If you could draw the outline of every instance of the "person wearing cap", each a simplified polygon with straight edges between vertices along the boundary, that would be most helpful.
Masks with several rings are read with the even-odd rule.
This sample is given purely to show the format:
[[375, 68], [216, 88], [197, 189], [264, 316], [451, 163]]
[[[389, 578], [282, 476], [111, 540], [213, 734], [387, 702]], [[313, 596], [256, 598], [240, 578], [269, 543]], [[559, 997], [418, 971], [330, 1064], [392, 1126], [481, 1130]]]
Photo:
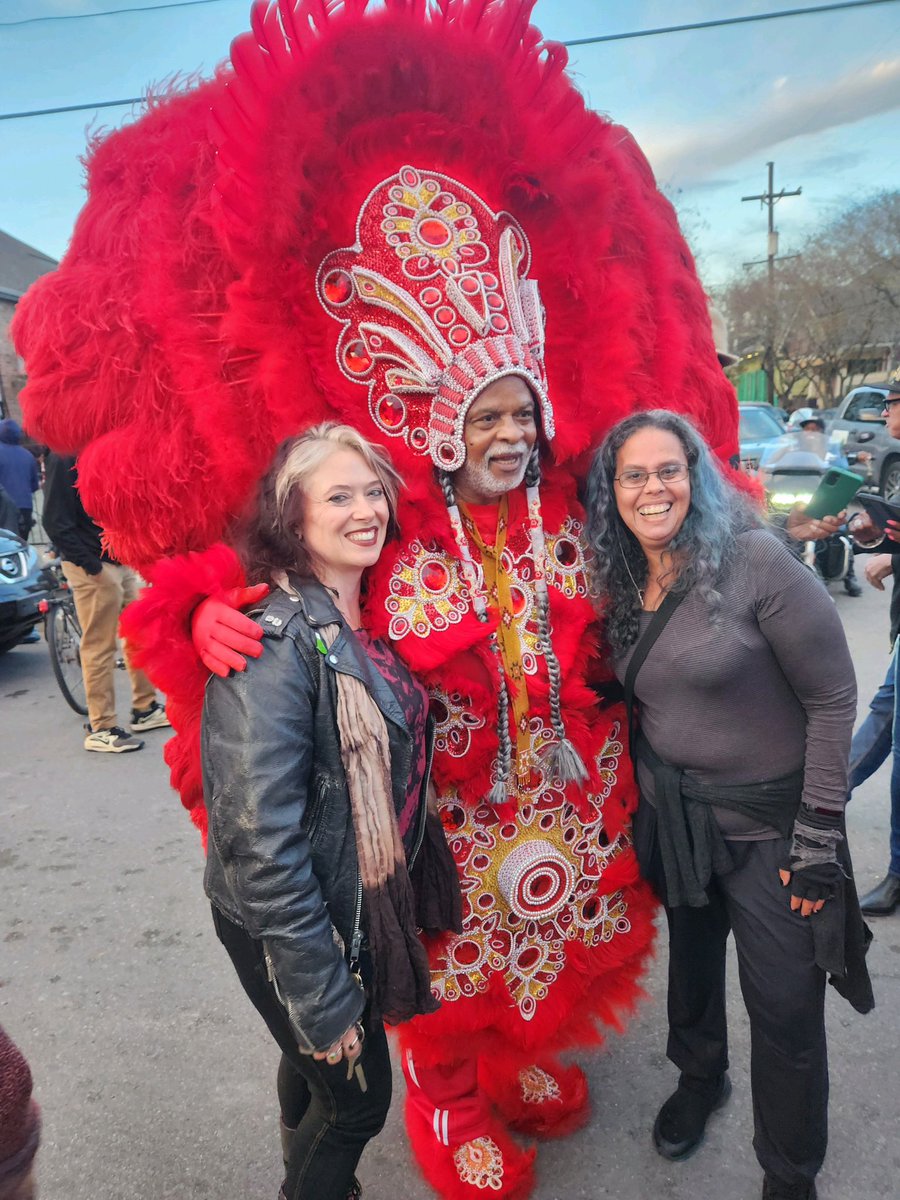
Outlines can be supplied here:
[[[868, 451], [860, 451], [848, 458], [841, 443], [827, 435], [825, 420], [819, 411], [811, 407], [803, 407], [792, 412], [787, 429], [792, 436], [765, 458], [766, 467], [771, 468], [781, 461], [785, 467], [789, 458], [791, 467], [808, 467], [815, 471], [825, 471], [830, 465], [846, 469], [852, 464], [869, 462], [871, 455]], [[835, 523], [829, 520], [815, 532], [807, 530], [796, 531], [802, 509], [797, 508], [785, 524], [785, 531], [796, 540], [824, 542], [842, 529], [843, 522]], [[855, 572], [855, 556], [851, 553], [843, 582], [846, 593], [856, 599], [863, 594]]]
[[34, 1162], [40, 1139], [40, 1111], [32, 1095], [32, 1076], [27, 1060], [6, 1031], [0, 1025], [0, 1200], [31, 1200], [35, 1197]]

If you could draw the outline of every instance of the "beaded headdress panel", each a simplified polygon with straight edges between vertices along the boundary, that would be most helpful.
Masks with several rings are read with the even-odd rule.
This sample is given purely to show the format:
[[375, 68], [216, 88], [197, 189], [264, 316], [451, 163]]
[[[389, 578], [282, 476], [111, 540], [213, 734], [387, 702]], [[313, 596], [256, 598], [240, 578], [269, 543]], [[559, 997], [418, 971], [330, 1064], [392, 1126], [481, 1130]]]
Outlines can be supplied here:
[[468, 407], [490, 383], [513, 374], [525, 379], [540, 405], [544, 435], [552, 440], [554, 427], [544, 368], [544, 317], [536, 281], [529, 278], [530, 248], [521, 226], [507, 212], [495, 213], [471, 189], [440, 173], [406, 166], [371, 190], [358, 215], [356, 245], [331, 252], [323, 261], [317, 274], [317, 293], [324, 307], [343, 326], [336, 347], [337, 364], [346, 377], [369, 388], [369, 412], [377, 428], [387, 436], [402, 437], [414, 452], [430, 455], [436, 467], [449, 473], [459, 469], [465, 458], [463, 427]]

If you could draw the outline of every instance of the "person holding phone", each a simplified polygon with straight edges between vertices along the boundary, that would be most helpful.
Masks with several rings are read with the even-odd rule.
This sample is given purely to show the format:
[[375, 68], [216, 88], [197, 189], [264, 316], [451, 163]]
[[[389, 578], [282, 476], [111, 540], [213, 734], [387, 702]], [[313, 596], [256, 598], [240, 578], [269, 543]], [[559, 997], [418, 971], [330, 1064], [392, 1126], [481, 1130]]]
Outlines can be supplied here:
[[677, 1089], [661, 1107], [652, 1132], [657, 1151], [669, 1160], [684, 1160], [699, 1147], [709, 1117], [730, 1095], [725, 1007], [725, 947], [733, 930], [751, 1033], [751, 1083], [757, 1156], [764, 1171], [763, 1200], [813, 1200], [826, 1147], [828, 1078], [824, 1018], [825, 974], [860, 1012], [874, 1003], [864, 959], [866, 938], [846, 854], [843, 812], [846, 801], [847, 757], [857, 698], [853, 668], [839, 617], [822, 584], [768, 531], [746, 499], [722, 477], [706, 444], [686, 418], [660, 409], [629, 416], [612, 429], [593, 460], [585, 505], [597, 600], [630, 713], [640, 797], [634, 824], [635, 845], [642, 872], [664, 903], [669, 926], [668, 1055], [681, 1072]]

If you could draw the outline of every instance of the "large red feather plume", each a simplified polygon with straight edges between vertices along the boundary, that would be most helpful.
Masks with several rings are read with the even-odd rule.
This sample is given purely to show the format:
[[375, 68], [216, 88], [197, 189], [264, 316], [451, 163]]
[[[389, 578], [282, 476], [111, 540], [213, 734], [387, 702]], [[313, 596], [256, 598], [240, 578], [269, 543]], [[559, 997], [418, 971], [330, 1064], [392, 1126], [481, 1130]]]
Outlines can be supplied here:
[[[588, 110], [566, 71], [566, 52], [528, 24], [534, 0], [388, 0], [377, 8], [366, 0], [282, 0], [253, 6], [250, 31], [233, 42], [230, 65], [199, 87], [153, 100], [143, 118], [94, 145], [89, 157], [88, 200], [59, 271], [40, 279], [21, 304], [13, 332], [30, 374], [22, 400], [29, 430], [53, 446], [79, 453], [83, 498], [122, 558], [139, 566], [169, 553], [206, 546], [227, 530], [282, 437], [326, 416], [347, 419], [375, 438], [363, 390], [343, 376], [334, 360], [338, 328], [316, 299], [315, 274], [325, 255], [352, 242], [357, 214], [370, 189], [410, 162], [473, 188], [494, 211], [510, 211], [526, 233], [547, 316], [545, 365], [557, 429], [552, 451], [558, 461], [576, 463], [617, 419], [636, 408], [664, 406], [692, 415], [723, 458], [737, 451], [734, 396], [716, 361], [703, 292], [671, 207], [657, 189], [647, 163], [626, 131]], [[394, 439], [384, 439], [396, 456], [415, 505], [429, 504], [432, 464]]]

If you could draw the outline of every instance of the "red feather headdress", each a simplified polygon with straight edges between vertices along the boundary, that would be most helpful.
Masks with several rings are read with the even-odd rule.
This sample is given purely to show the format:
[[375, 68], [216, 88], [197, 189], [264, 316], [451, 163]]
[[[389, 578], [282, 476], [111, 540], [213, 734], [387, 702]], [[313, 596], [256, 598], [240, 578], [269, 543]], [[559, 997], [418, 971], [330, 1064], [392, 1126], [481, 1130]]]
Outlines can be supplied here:
[[[522, 252], [517, 278], [538, 282], [547, 320], [542, 348], [534, 311], [498, 355], [530, 380], [557, 429], [552, 451], [557, 462], [577, 462], [617, 419], [636, 408], [665, 406], [691, 415], [723, 459], [737, 451], [735, 398], [717, 363], [702, 289], [671, 209], [629, 133], [589, 110], [565, 71], [567, 53], [528, 25], [534, 0], [388, 0], [376, 9], [365, 0], [283, 0], [253, 6], [251, 31], [233, 42], [230, 64], [198, 88], [152, 100], [145, 116], [94, 145], [89, 158], [89, 197], [59, 271], [42, 278], [21, 303], [13, 331], [30, 375], [22, 400], [29, 430], [53, 446], [79, 453], [83, 498], [122, 558], [137, 565], [215, 541], [226, 531], [283, 437], [327, 416], [347, 420], [390, 447], [423, 520], [436, 511], [430, 453], [451, 455], [462, 404], [449, 398], [444, 429], [386, 378], [390, 366], [373, 352], [359, 293], [341, 333], [329, 273], [352, 266], [354, 233], [368, 197], [395, 180], [408, 164], [473, 210], [496, 262], [505, 229]], [[512, 293], [480, 283], [473, 311], [441, 275], [457, 328], [486, 317], [490, 295], [501, 296], [505, 318]], [[370, 400], [355, 378], [346, 352], [357, 341], [371, 359]], [[390, 425], [391, 394], [404, 406], [400, 428]]]

